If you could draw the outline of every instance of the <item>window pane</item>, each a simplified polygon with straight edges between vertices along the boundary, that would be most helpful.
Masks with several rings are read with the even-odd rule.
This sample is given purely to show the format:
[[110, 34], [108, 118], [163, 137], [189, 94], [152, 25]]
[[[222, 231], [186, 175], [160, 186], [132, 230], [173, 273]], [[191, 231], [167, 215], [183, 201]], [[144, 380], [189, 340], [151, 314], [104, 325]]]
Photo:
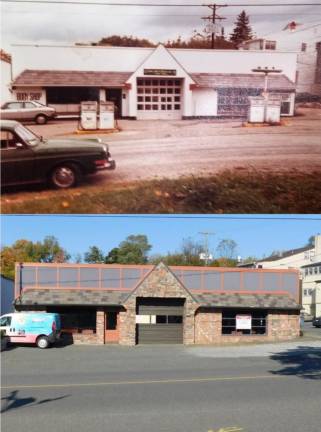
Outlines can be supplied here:
[[166, 324], [167, 320], [167, 316], [165, 315], [157, 315], [156, 318], [156, 324]]
[[172, 315], [168, 316], [168, 323], [171, 324], [178, 324], [182, 323], [182, 318], [184, 317], [180, 316], [170, 316]]

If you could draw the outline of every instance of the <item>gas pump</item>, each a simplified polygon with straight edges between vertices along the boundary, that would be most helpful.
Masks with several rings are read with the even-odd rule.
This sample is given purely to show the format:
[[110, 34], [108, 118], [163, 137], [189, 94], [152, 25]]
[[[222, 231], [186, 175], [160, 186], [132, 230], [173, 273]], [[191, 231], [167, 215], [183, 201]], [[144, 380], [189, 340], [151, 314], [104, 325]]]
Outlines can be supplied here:
[[113, 102], [109, 101], [100, 101], [100, 108], [99, 125], [99, 129], [114, 129], [115, 127], [115, 106]]
[[96, 101], [85, 101], [81, 103], [80, 124], [82, 129], [85, 130], [96, 130], [97, 128], [97, 117], [98, 105]]

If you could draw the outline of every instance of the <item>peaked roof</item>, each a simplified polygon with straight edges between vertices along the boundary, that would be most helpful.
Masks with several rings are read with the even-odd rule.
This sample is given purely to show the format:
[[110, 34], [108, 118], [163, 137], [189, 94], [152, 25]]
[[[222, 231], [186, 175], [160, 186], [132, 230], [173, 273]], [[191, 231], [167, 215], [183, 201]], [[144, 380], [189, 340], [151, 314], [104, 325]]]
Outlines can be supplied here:
[[128, 296], [125, 298], [124, 303], [130, 298], [135, 295], [135, 294], [139, 289], [144, 282], [152, 275], [152, 273], [156, 272], [162, 269], [166, 270], [180, 287], [181, 287], [182, 290], [186, 292], [187, 296], [191, 298], [195, 301], [194, 297], [190, 292], [177, 277], [167, 265], [162, 262], [160, 262], [149, 272], [144, 276], [142, 280], [138, 283], [134, 290], [130, 292]]

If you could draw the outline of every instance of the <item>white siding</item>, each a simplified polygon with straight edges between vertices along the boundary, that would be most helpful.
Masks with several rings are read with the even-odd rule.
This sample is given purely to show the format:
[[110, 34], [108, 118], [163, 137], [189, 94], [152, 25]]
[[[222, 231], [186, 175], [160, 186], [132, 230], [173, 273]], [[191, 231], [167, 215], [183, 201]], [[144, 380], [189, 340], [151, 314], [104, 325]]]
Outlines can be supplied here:
[[217, 116], [217, 92], [212, 89], [197, 89], [193, 91], [193, 98], [194, 116]]
[[4, 102], [9, 101], [13, 99], [10, 91], [11, 77], [11, 64], [5, 61], [1, 60], [1, 75], [0, 77], [1, 83], [0, 104], [3, 104]]

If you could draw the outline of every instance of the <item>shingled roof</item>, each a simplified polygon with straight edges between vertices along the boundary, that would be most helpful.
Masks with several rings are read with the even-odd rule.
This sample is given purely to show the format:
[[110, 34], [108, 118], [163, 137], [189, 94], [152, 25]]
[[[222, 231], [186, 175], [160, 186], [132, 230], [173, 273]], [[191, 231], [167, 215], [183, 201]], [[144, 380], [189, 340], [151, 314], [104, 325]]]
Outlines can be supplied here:
[[[241, 88], [264, 88], [264, 76], [261, 74], [237, 74], [207, 73], [193, 73], [189, 75], [196, 83], [198, 87], [209, 88], [230, 88], [234, 87]], [[269, 75], [268, 80], [268, 90], [278, 90], [295, 91], [295, 84], [284, 75]]]
[[228, 294], [222, 293], [204, 294], [198, 295], [194, 295], [194, 297], [201, 306], [207, 307], [236, 308], [242, 308], [273, 309], [300, 310], [301, 306], [297, 304], [293, 298], [287, 295], [261, 294], [242, 294], [234, 293]]
[[[125, 299], [128, 295], [128, 292], [117, 290], [60, 290], [58, 289], [42, 290], [33, 289], [24, 291], [22, 295], [14, 301], [16, 306], [34, 306], [59, 305], [78, 306], [82, 305], [87, 306], [111, 306], [122, 305]], [[205, 294], [201, 294], [193, 295], [194, 299], [203, 307], [234, 308], [243, 308], [276, 309], [285, 309], [290, 310], [301, 309], [294, 299], [287, 295], [259, 294], [215, 293]]]
[[13, 87], [20, 86], [60, 87], [58, 86], [65, 87], [65, 86], [72, 87], [123, 87], [130, 76], [133, 72], [101, 72], [93, 71], [51, 70], [24, 70], [13, 82]]
[[15, 306], [24, 305], [24, 306], [31, 305], [33, 306], [38, 305], [42, 306], [45, 305], [50, 305], [93, 306], [121, 305], [124, 299], [128, 296], [128, 292], [117, 290], [88, 290], [84, 289], [80, 290], [67, 290], [51, 289], [45, 290], [33, 289], [24, 291], [21, 296], [15, 300]]

